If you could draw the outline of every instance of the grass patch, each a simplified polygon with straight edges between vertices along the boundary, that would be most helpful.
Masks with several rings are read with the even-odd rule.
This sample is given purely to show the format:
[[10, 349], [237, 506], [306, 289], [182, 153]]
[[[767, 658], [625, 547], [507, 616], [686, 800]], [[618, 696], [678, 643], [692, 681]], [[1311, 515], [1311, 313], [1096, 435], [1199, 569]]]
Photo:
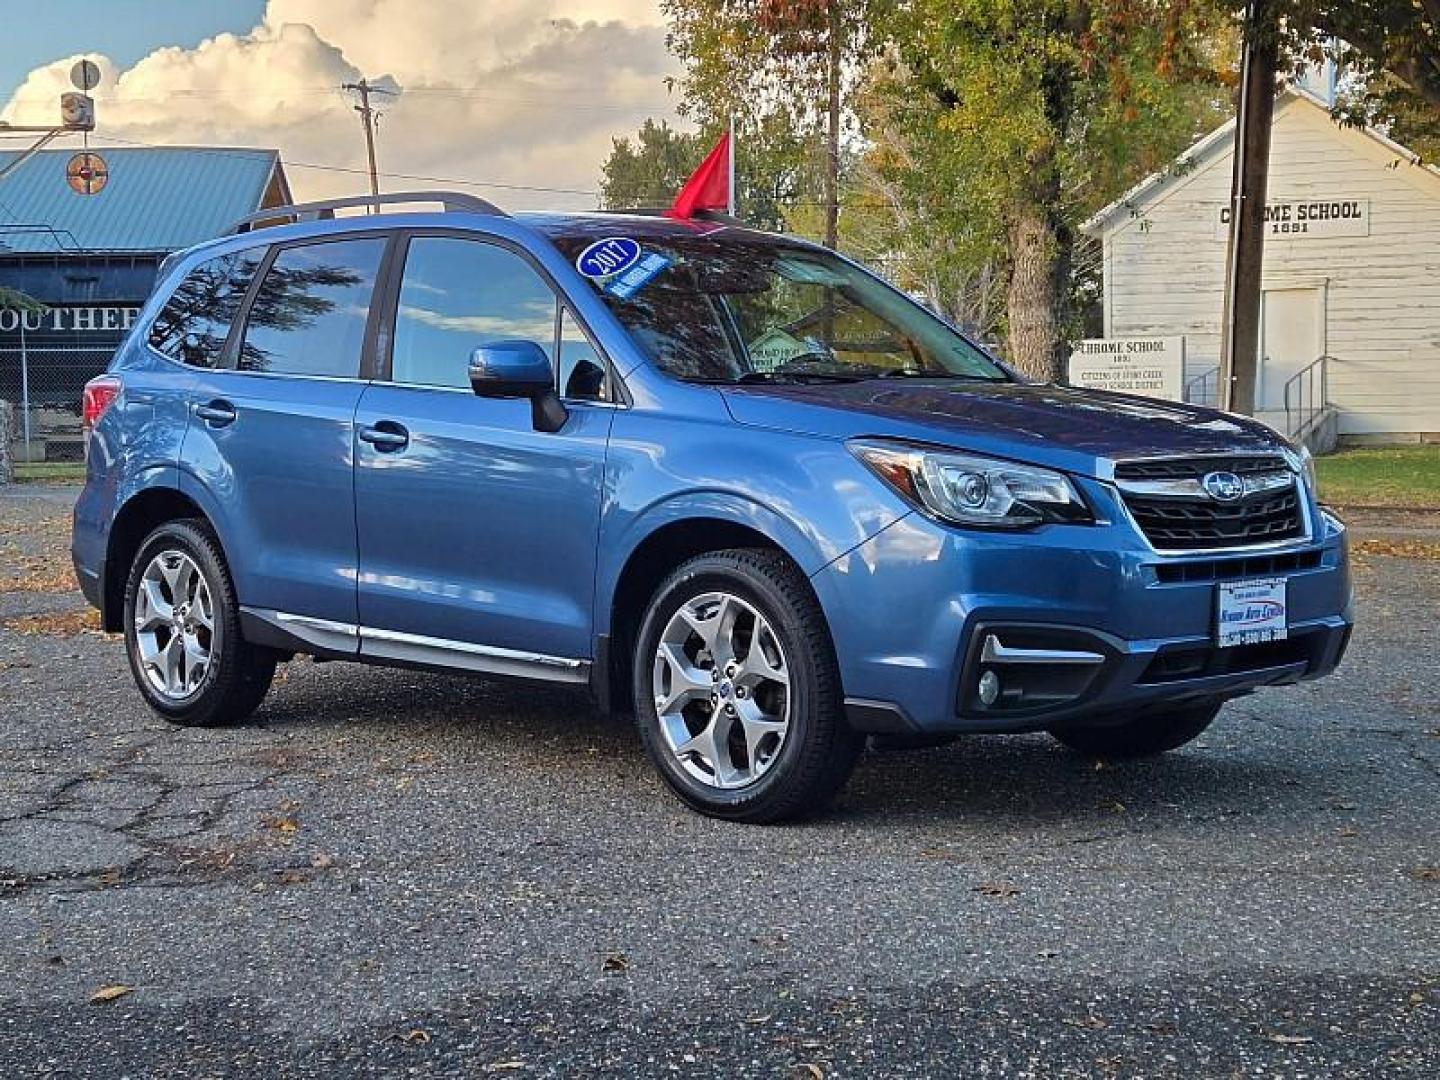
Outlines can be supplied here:
[[1319, 458], [1316, 462], [1321, 500], [1340, 506], [1378, 505], [1440, 508], [1440, 444], [1386, 448], [1350, 450]]
[[14, 467], [16, 480], [22, 483], [83, 483], [85, 474], [85, 466], [83, 462], [40, 462], [28, 463], [16, 462]]

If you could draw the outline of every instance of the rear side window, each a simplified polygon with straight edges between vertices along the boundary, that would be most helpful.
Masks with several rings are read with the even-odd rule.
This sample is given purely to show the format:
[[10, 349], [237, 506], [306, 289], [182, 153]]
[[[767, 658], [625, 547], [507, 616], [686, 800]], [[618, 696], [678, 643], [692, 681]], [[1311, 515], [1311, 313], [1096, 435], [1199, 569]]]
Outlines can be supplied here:
[[297, 375], [358, 377], [371, 297], [386, 243], [380, 236], [293, 246], [281, 249], [266, 272], [248, 313], [237, 366], [242, 370]]
[[219, 364], [228, 334], [264, 253], [263, 248], [227, 254], [201, 263], [183, 279], [152, 324], [148, 338], [150, 346], [176, 360], [191, 366], [211, 368]]

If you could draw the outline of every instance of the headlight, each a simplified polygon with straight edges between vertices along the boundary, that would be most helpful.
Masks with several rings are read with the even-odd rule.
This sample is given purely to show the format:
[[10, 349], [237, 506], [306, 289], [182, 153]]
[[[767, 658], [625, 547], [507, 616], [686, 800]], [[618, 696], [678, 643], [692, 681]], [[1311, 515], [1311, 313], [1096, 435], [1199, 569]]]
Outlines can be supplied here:
[[1297, 449], [1297, 455], [1302, 473], [1306, 482], [1308, 489], [1312, 496], [1318, 496], [1318, 488], [1316, 468], [1313, 455], [1307, 446], [1301, 444]]
[[881, 441], [857, 440], [848, 443], [850, 450], [878, 476], [909, 501], [933, 516], [956, 524], [995, 527], [1026, 527], [1048, 522], [1089, 522], [1093, 519], [1083, 499], [1063, 473], [977, 455], [946, 452]]

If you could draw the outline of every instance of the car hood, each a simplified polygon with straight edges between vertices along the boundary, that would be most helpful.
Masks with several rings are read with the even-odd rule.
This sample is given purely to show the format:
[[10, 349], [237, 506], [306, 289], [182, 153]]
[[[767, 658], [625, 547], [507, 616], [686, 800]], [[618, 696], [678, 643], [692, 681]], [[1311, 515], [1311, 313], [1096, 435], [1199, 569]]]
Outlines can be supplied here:
[[734, 419], [741, 424], [839, 438], [863, 436], [902, 438], [1013, 457], [1089, 475], [1105, 476], [1112, 460], [1171, 455], [1278, 451], [1287, 445], [1274, 430], [1255, 421], [1214, 410], [1155, 399], [1050, 385], [939, 380], [866, 380], [861, 382], [751, 385], [725, 388], [724, 397]]

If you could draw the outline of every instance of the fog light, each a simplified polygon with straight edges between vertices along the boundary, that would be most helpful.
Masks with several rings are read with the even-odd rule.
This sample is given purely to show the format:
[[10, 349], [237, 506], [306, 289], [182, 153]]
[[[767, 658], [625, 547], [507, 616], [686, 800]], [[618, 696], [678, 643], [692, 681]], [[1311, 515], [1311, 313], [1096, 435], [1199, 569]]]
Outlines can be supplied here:
[[978, 682], [978, 694], [981, 702], [987, 707], [993, 705], [999, 697], [1001, 688], [998, 676], [992, 671], [987, 670], [981, 676]]

